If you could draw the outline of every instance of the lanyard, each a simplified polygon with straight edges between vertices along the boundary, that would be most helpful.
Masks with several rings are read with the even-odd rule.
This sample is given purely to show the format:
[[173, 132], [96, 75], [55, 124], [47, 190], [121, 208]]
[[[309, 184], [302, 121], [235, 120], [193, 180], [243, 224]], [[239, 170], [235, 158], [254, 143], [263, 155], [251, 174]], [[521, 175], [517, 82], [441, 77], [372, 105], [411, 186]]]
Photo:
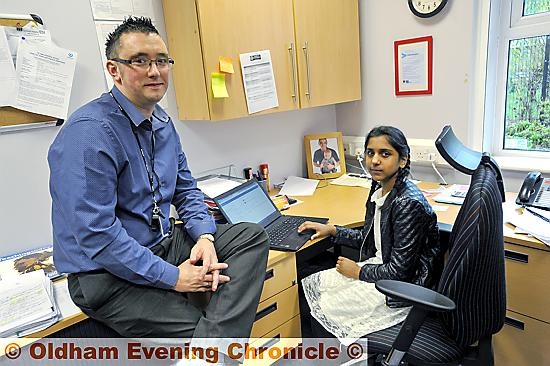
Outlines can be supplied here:
[[159, 184], [159, 190], [160, 200], [164, 199], [160, 190], [160, 180], [154, 168], [155, 160], [155, 141], [154, 132], [151, 128], [151, 172], [149, 169], [143, 148], [136, 130], [136, 127], [128, 114], [110, 91], [109, 93], [122, 113], [129, 121], [133, 134], [138, 145], [148, 178], [149, 182], [153, 205], [151, 223], [151, 228], [155, 231], [160, 228], [163, 237], [164, 235], [163, 228], [161, 220], [164, 216], [158, 204], [159, 202], [156, 198], [154, 183], [154, 178], [155, 176]]

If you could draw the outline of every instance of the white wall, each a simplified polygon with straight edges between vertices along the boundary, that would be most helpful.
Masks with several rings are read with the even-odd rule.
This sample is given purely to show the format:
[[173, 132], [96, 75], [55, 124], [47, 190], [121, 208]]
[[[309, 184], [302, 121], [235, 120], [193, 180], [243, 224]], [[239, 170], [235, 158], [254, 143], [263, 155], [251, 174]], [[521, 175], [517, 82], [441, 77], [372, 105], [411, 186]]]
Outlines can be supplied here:
[[[176, 125], [193, 171], [198, 172], [234, 163], [239, 171], [246, 166], [256, 167], [261, 162], [269, 162], [272, 182], [279, 182], [288, 175], [302, 175], [306, 173], [303, 134], [336, 131], [335, 107], [329, 106], [301, 111], [287, 112], [216, 123], [197, 121], [175, 121]], [[49, 172], [46, 161], [47, 149], [60, 128], [47, 128], [39, 130], [0, 134], [0, 189], [1, 195], [0, 218], [0, 255], [51, 243], [50, 202], [48, 187]], [[40, 15], [57, 45], [79, 52], [70, 105], [70, 111], [97, 96], [105, 90], [101, 61], [89, 0], [1, 0], [0, 13], [24, 14], [33, 13]], [[176, 104], [173, 89], [168, 89], [169, 114], [176, 116]], [[161, 19], [158, 24], [161, 31], [165, 30]]]
[[[469, 109], [468, 100], [472, 59], [472, 36], [473, 0], [450, 1], [441, 13], [432, 18], [422, 19], [414, 16], [410, 11], [406, 1], [369, 0], [360, 2], [361, 31], [362, 81], [363, 101], [341, 105], [337, 109], [338, 126], [344, 134], [359, 135], [364, 136], [373, 126], [384, 123], [391, 123], [399, 127], [410, 138], [435, 138], [441, 127], [449, 123], [453, 124], [455, 132], [461, 138], [467, 136], [467, 124]], [[433, 95], [395, 97], [394, 84], [394, 41], [430, 35], [433, 37]]]
[[[337, 126], [344, 135], [365, 136], [372, 127], [382, 124], [391, 124], [401, 129], [408, 138], [435, 139], [444, 125], [450, 124], [458, 137], [466, 144], [473, 148], [479, 143], [482, 132], [476, 123], [475, 98], [483, 98], [483, 93], [478, 92], [479, 82], [473, 78], [479, 74], [475, 68], [475, 62], [479, 57], [478, 36], [483, 30], [478, 29], [478, 18], [480, 14], [480, 1], [484, 4], [489, 0], [471, 0], [449, 1], [443, 11], [434, 17], [426, 19], [417, 18], [409, 10], [407, 1], [363, 0], [360, 4], [361, 34], [362, 100], [336, 106]], [[426, 95], [396, 97], [394, 89], [394, 41], [429, 35], [433, 36], [433, 95]], [[503, 171], [506, 190], [518, 191], [526, 172]], [[439, 181], [432, 168], [412, 166], [414, 178], [426, 180]], [[441, 168], [441, 172], [448, 182], [467, 183], [470, 178], [451, 169]]]

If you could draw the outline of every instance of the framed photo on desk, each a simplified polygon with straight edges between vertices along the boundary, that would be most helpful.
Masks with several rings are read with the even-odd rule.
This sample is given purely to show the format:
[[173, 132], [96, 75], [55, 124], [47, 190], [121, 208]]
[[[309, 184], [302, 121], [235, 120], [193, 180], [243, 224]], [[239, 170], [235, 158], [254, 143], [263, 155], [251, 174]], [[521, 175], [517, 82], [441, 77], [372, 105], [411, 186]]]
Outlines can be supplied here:
[[324, 132], [326, 133], [314, 134], [304, 136], [304, 140], [306, 155], [306, 159], [308, 170], [308, 178], [319, 179], [336, 178], [346, 173], [346, 168], [342, 136], [342, 132]]

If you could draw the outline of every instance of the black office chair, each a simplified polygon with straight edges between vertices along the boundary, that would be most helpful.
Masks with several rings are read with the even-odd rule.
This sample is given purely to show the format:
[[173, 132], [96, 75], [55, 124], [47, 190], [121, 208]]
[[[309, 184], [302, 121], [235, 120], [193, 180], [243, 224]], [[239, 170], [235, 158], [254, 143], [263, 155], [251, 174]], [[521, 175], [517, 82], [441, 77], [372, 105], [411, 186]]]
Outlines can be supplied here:
[[369, 354], [384, 355], [381, 365], [399, 365], [401, 361], [416, 365], [493, 365], [492, 336], [502, 328], [505, 319], [506, 299], [503, 236], [502, 199], [504, 195], [503, 186], [496, 181], [502, 178], [498, 166], [487, 154], [483, 154], [472, 176], [469, 189], [452, 229], [449, 246], [449, 255], [436, 292], [416, 285], [397, 281], [383, 280], [376, 283], [377, 289], [386, 295], [409, 301], [413, 306], [407, 318], [402, 324], [367, 335]]

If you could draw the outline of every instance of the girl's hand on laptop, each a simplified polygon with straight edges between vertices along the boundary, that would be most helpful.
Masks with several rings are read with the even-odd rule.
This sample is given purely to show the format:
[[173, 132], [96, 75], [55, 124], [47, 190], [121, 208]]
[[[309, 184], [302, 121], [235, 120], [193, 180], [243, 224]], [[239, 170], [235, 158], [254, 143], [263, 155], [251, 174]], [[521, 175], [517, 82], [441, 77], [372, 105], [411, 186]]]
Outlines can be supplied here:
[[336, 229], [334, 225], [324, 224], [308, 221], [302, 223], [298, 228], [298, 232], [301, 233], [307, 231], [307, 230], [314, 231], [310, 239], [313, 240], [321, 237], [325, 237], [332, 236], [336, 234]]

